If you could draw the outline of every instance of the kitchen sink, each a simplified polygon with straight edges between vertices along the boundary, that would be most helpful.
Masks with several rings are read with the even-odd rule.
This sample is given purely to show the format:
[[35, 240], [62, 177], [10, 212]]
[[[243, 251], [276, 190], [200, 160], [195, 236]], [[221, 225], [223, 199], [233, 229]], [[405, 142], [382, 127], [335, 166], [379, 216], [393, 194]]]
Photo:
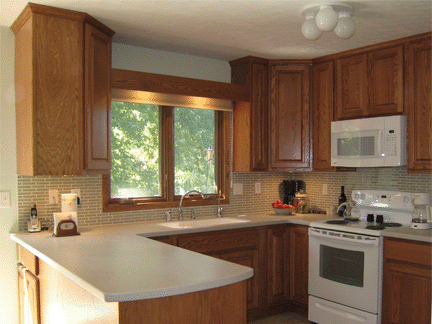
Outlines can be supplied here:
[[234, 224], [241, 223], [250, 222], [250, 220], [239, 219], [235, 218], [224, 217], [222, 218], [200, 219], [194, 220], [186, 220], [182, 221], [170, 222], [158, 223], [157, 225], [168, 227], [175, 229], [200, 228], [205, 227], [209, 227], [223, 225]]

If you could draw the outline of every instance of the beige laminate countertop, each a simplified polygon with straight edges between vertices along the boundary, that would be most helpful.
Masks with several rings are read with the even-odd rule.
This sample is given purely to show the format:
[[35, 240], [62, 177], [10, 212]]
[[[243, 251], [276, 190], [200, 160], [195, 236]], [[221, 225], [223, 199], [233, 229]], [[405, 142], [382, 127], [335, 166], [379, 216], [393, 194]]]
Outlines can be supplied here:
[[[80, 286], [106, 302], [117, 302], [164, 297], [219, 287], [248, 279], [253, 276], [253, 269], [148, 239], [151, 237], [209, 231], [288, 223], [308, 226], [312, 222], [337, 217], [319, 214], [303, 214], [287, 216], [279, 216], [273, 212], [248, 215], [229, 215], [225, 217], [242, 219], [248, 222], [197, 228], [173, 229], [161, 225], [164, 221], [121, 224], [80, 228], [81, 235], [69, 237], [53, 237], [51, 231], [36, 233], [22, 233], [12, 234], [11, 238]], [[405, 229], [387, 229], [383, 235], [405, 239], [432, 242], [429, 231]]]
[[164, 222], [146, 222], [80, 228], [81, 235], [68, 237], [53, 237], [51, 231], [36, 233], [19, 233], [10, 235], [12, 239], [77, 284], [106, 302], [117, 302], [155, 298], [176, 295], [214, 288], [245, 280], [253, 276], [253, 269], [155, 241], [146, 237], [247, 227], [290, 222], [307, 225], [312, 221], [322, 219], [324, 215], [313, 215], [277, 216], [273, 213], [240, 217], [249, 221], [244, 223], [189, 229], [171, 229], [159, 224]]

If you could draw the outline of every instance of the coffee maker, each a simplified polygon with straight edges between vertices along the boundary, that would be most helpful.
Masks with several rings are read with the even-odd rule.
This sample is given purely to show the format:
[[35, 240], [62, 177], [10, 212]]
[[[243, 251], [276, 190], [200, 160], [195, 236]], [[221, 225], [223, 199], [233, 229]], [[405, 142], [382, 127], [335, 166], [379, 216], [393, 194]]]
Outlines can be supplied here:
[[306, 191], [305, 184], [305, 182], [300, 180], [284, 180], [283, 183], [283, 203], [286, 204], [290, 205], [294, 205], [294, 202], [295, 194], [301, 191], [304, 192]]
[[430, 209], [431, 201], [431, 193], [413, 193], [413, 204], [414, 206], [412, 218], [412, 222], [410, 227], [414, 229], [431, 229], [431, 207]]

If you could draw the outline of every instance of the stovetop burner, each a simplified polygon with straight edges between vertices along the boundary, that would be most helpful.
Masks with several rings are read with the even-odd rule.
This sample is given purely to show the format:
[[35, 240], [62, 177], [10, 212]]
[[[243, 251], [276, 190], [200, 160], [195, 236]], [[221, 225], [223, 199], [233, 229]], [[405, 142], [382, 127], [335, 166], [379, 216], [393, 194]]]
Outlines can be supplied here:
[[328, 224], [345, 225], [345, 224], [352, 223], [360, 222], [360, 219], [356, 218], [344, 218], [346, 219], [341, 219], [329, 220], [325, 222]]
[[402, 224], [401, 223], [391, 222], [385, 222], [382, 224], [386, 227], [402, 227]]
[[365, 227], [366, 229], [373, 230], [384, 230], [385, 228], [386, 227], [382, 224], [377, 224], [375, 225], [369, 225]]
[[342, 220], [335, 219], [337, 220], [329, 220], [325, 222], [328, 224], [343, 225], [347, 224], [348, 222], [348, 221], [341, 219]]

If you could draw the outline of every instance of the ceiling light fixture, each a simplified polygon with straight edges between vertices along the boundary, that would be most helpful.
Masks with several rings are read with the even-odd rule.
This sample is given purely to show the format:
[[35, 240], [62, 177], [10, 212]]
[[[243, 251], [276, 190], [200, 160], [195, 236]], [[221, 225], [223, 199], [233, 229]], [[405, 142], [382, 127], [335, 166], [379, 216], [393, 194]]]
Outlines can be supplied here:
[[354, 13], [354, 8], [350, 5], [343, 3], [334, 3], [308, 5], [310, 6], [303, 8], [302, 14], [305, 19], [301, 29], [305, 38], [309, 40], [315, 40], [321, 37], [323, 32], [329, 32], [334, 30], [337, 36], [344, 39], [350, 38], [355, 33], [355, 24], [351, 17]]

